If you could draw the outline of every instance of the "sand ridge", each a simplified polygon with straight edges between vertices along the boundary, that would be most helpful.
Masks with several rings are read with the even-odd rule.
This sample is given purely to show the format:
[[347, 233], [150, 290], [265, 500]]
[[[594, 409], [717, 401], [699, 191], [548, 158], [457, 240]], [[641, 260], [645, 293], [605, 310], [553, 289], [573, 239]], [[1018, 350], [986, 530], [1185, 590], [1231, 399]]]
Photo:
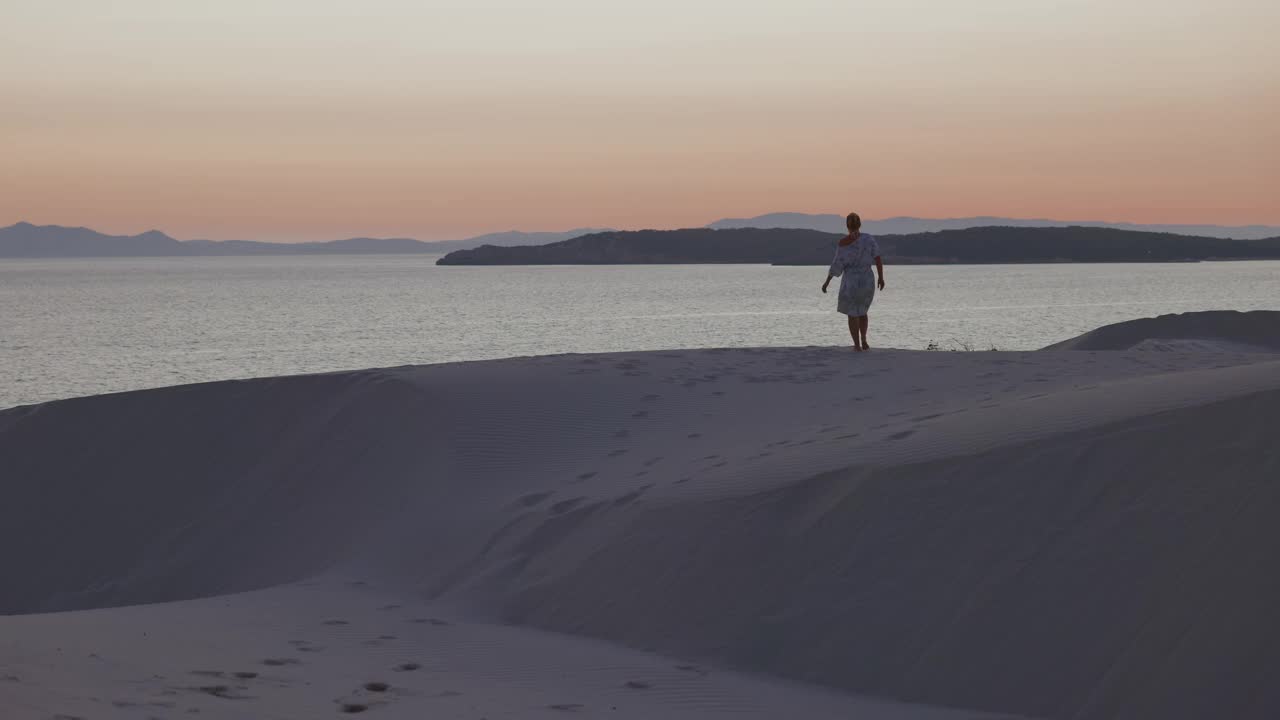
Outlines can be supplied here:
[[1109, 325], [1047, 347], [1053, 350], [1124, 350], [1226, 352], [1280, 352], [1280, 311], [1260, 311], [1247, 312], [1233, 311], [1213, 311], [1163, 315], [1153, 318], [1143, 318]]

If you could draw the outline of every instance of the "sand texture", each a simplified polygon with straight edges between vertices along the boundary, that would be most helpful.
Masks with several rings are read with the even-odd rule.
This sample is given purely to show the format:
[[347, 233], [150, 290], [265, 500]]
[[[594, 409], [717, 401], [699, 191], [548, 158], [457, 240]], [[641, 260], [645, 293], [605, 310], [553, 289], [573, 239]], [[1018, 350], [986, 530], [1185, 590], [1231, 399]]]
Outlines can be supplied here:
[[1273, 571], [1280, 542], [1280, 369], [1274, 312], [1221, 321], [1188, 314], [1089, 334], [1060, 349], [1020, 353], [779, 348], [556, 356], [212, 383], [59, 401], [0, 412], [0, 718], [317, 718], [354, 714], [382, 718], [1120, 718], [1280, 717], [1280, 577]]

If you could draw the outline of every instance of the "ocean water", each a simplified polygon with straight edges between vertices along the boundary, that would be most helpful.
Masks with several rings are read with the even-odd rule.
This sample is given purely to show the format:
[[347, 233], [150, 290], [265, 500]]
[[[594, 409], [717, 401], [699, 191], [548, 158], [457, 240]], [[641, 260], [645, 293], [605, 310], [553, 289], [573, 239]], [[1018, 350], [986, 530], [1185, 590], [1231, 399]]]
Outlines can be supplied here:
[[[844, 317], [834, 312], [835, 294], [820, 294], [825, 268], [727, 265], [550, 267], [436, 267], [433, 256], [262, 257], [0, 261], [0, 408], [74, 396], [212, 380], [556, 353], [737, 346], [833, 345], [849, 343]], [[1280, 262], [887, 267], [887, 290], [878, 295], [870, 316], [872, 346], [911, 348], [1035, 349], [1109, 323], [1166, 313], [1216, 309], [1280, 309]]]

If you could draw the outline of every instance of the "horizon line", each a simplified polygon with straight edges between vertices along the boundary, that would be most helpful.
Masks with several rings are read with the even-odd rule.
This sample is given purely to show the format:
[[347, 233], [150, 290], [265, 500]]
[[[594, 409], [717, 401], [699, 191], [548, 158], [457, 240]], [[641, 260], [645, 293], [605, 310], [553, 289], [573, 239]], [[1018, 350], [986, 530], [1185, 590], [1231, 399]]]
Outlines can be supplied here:
[[[23, 226], [83, 230], [116, 237], [137, 237], [149, 234], [159, 234], [178, 242], [212, 242], [216, 243], [247, 242], [294, 245], [331, 243], [352, 240], [410, 240], [426, 244], [464, 242], [491, 235], [512, 233], [529, 234], [558, 234], [584, 230], [589, 234], [595, 232], [622, 232], [646, 230], [714, 229], [711, 225], [724, 222], [743, 222], [774, 215], [794, 215], [818, 218], [826, 216], [841, 217], [841, 213], [816, 213], [797, 211], [773, 211], [749, 216], [720, 217], [702, 225], [671, 227], [606, 228], [578, 227], [561, 230], [533, 230], [509, 229], [487, 231], [464, 237], [427, 240], [406, 235], [375, 236], [361, 235], [324, 239], [292, 240], [271, 240], [236, 238], [214, 239], [203, 237], [181, 239], [155, 227], [131, 234], [123, 234], [104, 232], [85, 225], [63, 225], [55, 223], [44, 224], [21, 220], [2, 226], [0, 230]], [[1169, 223], [1148, 223], [1125, 220], [1098, 220], [1086, 219], [1066, 220], [1042, 217], [1017, 217], [997, 215], [975, 215], [944, 217], [933, 217], [909, 215], [894, 215], [881, 218], [864, 218], [863, 223], [881, 223], [896, 220], [910, 220], [939, 222], [989, 219], [1010, 221], [1055, 223], [1069, 226], [1083, 223], [1156, 227], [1200, 227], [1224, 230], [1240, 230], [1273, 229], [1280, 233], [1280, 226], [1266, 223], [1228, 224], [1197, 222]]]

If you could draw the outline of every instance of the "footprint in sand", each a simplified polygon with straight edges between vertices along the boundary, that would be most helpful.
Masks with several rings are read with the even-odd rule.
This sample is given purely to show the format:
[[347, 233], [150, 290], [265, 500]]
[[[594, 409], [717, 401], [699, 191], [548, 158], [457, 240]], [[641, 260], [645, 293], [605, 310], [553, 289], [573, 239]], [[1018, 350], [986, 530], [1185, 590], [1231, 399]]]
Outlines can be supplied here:
[[390, 685], [388, 683], [377, 681], [365, 683], [362, 687], [367, 691], [381, 693], [386, 692], [390, 689]]
[[229, 673], [223, 671], [205, 670], [192, 670], [189, 674], [208, 677], [223, 678], [230, 676], [240, 679], [253, 679], [258, 677], [259, 673], [251, 671], [237, 671]]
[[302, 664], [301, 661], [293, 658], [269, 658], [262, 660], [262, 665], [273, 666], [279, 666], [298, 665]]
[[554, 704], [548, 705], [549, 709], [565, 712], [578, 712], [586, 708], [584, 705], [579, 703], [561, 703], [559, 704]]
[[234, 700], [243, 700], [252, 699], [252, 697], [241, 692], [248, 689], [243, 687], [233, 687], [226, 685], [210, 685], [208, 686], [201, 686], [193, 689], [199, 692], [223, 699]]
[[692, 478], [687, 476], [673, 482], [673, 484], [683, 484], [689, 482]]
[[356, 703], [340, 703], [340, 712], [347, 714], [353, 714], [362, 713], [370, 709], [367, 705]]
[[578, 474], [574, 479], [578, 482], [584, 481], [596, 477], [598, 473], [593, 471]]
[[[515, 506], [526, 508], [534, 507], [553, 495], [555, 493], [549, 492], [538, 492], [523, 495], [515, 501]], [[396, 605], [383, 609], [398, 608], [401, 606]]]
[[649, 411], [637, 411], [631, 415], [632, 418], [643, 419], [649, 416]]
[[392, 669], [397, 672], [409, 672], [418, 670], [422, 667], [419, 663], [413, 662], [407, 662], [396, 666]]
[[459, 697], [463, 695], [463, 693], [455, 690], [444, 690], [434, 694], [432, 697], [439, 698], [446, 698]]
[[699, 433], [691, 433], [686, 436], [689, 439], [696, 439], [701, 437], [703, 436]]
[[653, 688], [651, 684], [647, 682], [632, 680], [625, 682], [624, 686], [630, 689], [648, 689]]
[[615, 506], [621, 506], [633, 502], [643, 495], [653, 485], [646, 485], [636, 490], [628, 493], [627, 493], [615, 499], [612, 504]]
[[642, 465], [647, 468], [651, 467], [662, 461], [664, 459], [662, 456], [658, 456], [649, 459], [643, 462]]
[[434, 626], [448, 626], [452, 623], [436, 618], [415, 618], [408, 621], [417, 624], [430, 624]]
[[578, 506], [586, 498], [582, 497], [577, 497], [553, 504], [550, 509], [551, 514], [556, 515], [562, 514], [568, 512]]
[[911, 436], [911, 435], [915, 434], [916, 430], [908, 430], [900, 432], [889, 435], [889, 440], [901, 440]]

